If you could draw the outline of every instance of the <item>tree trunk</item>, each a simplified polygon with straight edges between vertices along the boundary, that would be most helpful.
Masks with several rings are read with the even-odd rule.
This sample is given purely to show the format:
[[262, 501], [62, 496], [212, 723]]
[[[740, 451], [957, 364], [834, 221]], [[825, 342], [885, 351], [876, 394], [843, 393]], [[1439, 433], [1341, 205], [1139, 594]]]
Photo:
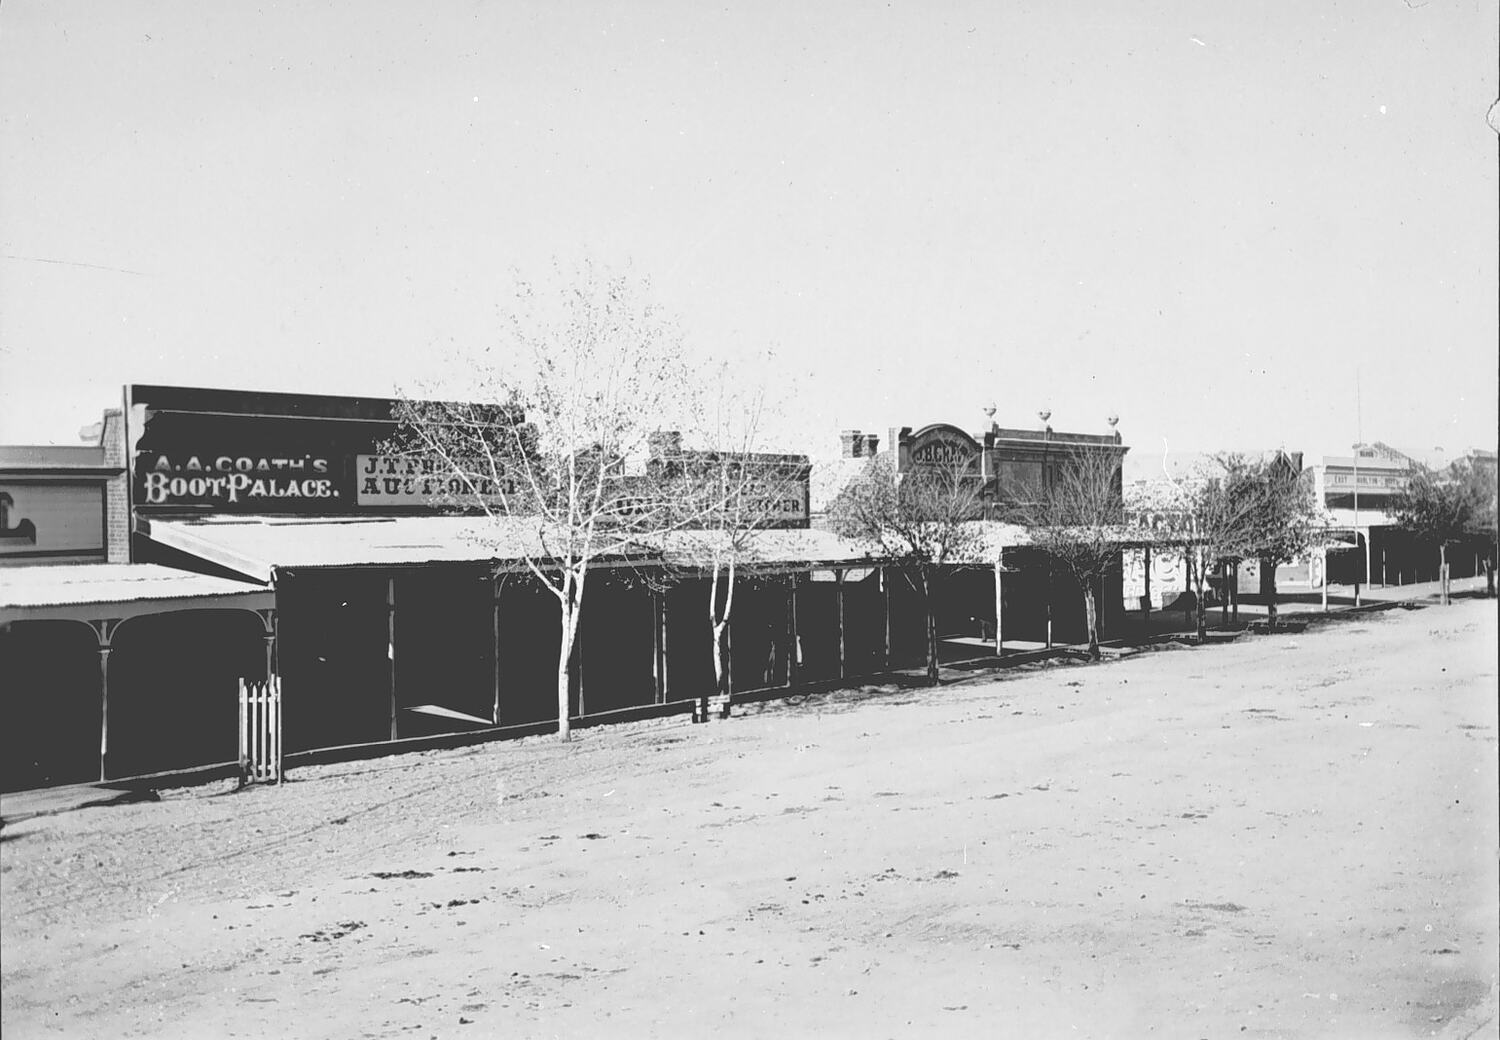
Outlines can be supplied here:
[[920, 574], [924, 603], [926, 638], [926, 678], [928, 686], [936, 686], [940, 683], [938, 643], [935, 612], [933, 601], [931, 579], [925, 569]]
[[1088, 647], [1088, 656], [1095, 661], [1100, 658], [1100, 654], [1097, 627], [1097, 606], [1094, 595], [1091, 581], [1084, 581], [1084, 599], [1085, 603]]
[[1277, 623], [1277, 591], [1274, 565], [1265, 581], [1267, 590], [1267, 622], [1269, 630], [1274, 630]]
[[570, 715], [570, 697], [572, 654], [576, 639], [585, 574], [564, 573], [560, 589], [553, 589], [559, 598], [561, 609], [561, 625], [560, 652], [557, 673], [558, 732], [560, 740], [567, 741], [571, 740]]
[[1446, 555], [1446, 542], [1440, 542], [1440, 570], [1439, 574], [1440, 580], [1440, 603], [1445, 606], [1450, 604], [1449, 570]]
[[1205, 582], [1206, 560], [1194, 568], [1195, 576], [1195, 586], [1196, 636], [1200, 643], [1206, 639], [1206, 623]]
[[730, 678], [730, 649], [728, 641], [728, 631], [733, 602], [735, 571], [734, 563], [732, 559], [727, 566], [724, 582], [723, 608], [719, 607], [720, 567], [715, 565], [710, 589], [709, 617], [713, 642], [714, 688], [712, 696], [706, 694], [699, 699], [698, 721], [708, 721], [713, 703], [717, 702], [724, 706], [722, 712], [727, 715]]
[[571, 619], [565, 611], [557, 675], [558, 733], [560, 740], [567, 741], [571, 740], [570, 725], [570, 693], [571, 659], [573, 639]]

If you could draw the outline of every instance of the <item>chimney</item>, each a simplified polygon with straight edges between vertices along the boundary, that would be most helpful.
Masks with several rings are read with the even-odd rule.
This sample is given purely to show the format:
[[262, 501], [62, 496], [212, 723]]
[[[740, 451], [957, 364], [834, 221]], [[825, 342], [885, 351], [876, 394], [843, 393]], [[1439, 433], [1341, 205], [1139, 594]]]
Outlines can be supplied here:
[[859, 430], [845, 430], [840, 433], [841, 453], [841, 458], [858, 458], [863, 456], [864, 438]]
[[657, 431], [648, 435], [648, 453], [650, 458], [659, 459], [675, 457], [681, 455], [682, 434], [678, 431]]
[[863, 435], [863, 456], [873, 458], [878, 452], [878, 447], [880, 439], [878, 434], [868, 433]]

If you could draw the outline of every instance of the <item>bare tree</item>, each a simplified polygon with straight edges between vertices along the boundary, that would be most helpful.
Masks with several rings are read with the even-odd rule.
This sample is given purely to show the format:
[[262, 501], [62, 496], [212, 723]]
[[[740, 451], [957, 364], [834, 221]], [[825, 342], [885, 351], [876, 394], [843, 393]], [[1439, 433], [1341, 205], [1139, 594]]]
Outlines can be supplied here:
[[585, 587], [591, 568], [602, 559], [641, 559], [646, 540], [691, 521], [641, 478], [627, 479], [627, 463], [644, 457], [648, 436], [663, 422], [683, 414], [688, 383], [676, 325], [650, 302], [648, 283], [586, 265], [575, 272], [559, 272], [557, 284], [545, 290], [522, 283], [510, 316], [508, 344], [488, 350], [471, 369], [473, 405], [409, 400], [400, 410], [400, 446], [412, 463], [441, 478], [434, 481], [447, 505], [482, 514], [493, 522], [494, 537], [523, 558], [527, 569], [557, 598], [562, 614], [556, 682], [559, 735], [569, 740], [571, 665]]
[[975, 459], [960, 460], [950, 465], [922, 465], [904, 473], [897, 472], [890, 454], [880, 455], [829, 504], [829, 523], [837, 533], [872, 544], [900, 570], [918, 594], [924, 609], [927, 682], [934, 686], [940, 682], [935, 606], [936, 590], [950, 564], [968, 562], [986, 544], [982, 525], [977, 521], [983, 512], [982, 485]]
[[1050, 483], [1017, 485], [999, 488], [1001, 499], [996, 510], [1003, 518], [1026, 527], [1029, 544], [1043, 552], [1053, 570], [1072, 576], [1083, 592], [1090, 658], [1099, 658], [1099, 618], [1098, 587], [1121, 551], [1124, 515], [1120, 456], [1113, 451], [1073, 451], [1056, 468]]
[[1233, 492], [1228, 470], [1222, 463], [1213, 471], [1193, 475], [1181, 480], [1156, 481], [1146, 487], [1134, 490], [1127, 498], [1127, 516], [1132, 525], [1152, 532], [1179, 546], [1186, 555], [1196, 603], [1196, 636], [1201, 642], [1206, 636], [1207, 577], [1215, 569], [1236, 565], [1250, 554], [1255, 531], [1256, 510], [1253, 496]]
[[1226, 455], [1220, 460], [1225, 470], [1225, 493], [1233, 501], [1244, 504], [1250, 511], [1250, 532], [1245, 544], [1250, 554], [1260, 559], [1268, 595], [1268, 624], [1274, 628], [1277, 621], [1276, 568], [1303, 555], [1327, 533], [1328, 519], [1317, 502], [1309, 472], [1299, 470], [1293, 458], [1282, 451], [1255, 461], [1239, 455]]
[[[729, 688], [729, 634], [740, 567], [757, 559], [757, 542], [765, 531], [799, 524], [806, 520], [807, 466], [805, 457], [760, 451], [765, 402], [762, 392], [736, 393], [738, 381], [723, 367], [716, 382], [719, 391], [714, 409], [698, 422], [705, 448], [683, 450], [674, 444], [651, 461], [671, 506], [685, 515], [685, 525], [695, 529], [678, 532], [668, 541], [672, 566], [710, 575], [706, 612], [713, 648], [714, 692], [727, 713]], [[701, 698], [699, 717], [707, 718], [709, 697]]]

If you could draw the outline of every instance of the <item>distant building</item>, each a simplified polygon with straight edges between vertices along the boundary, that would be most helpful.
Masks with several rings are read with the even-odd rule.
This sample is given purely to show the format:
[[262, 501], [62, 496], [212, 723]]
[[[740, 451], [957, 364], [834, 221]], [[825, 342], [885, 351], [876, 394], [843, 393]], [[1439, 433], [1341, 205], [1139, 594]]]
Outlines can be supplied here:
[[[1067, 467], [1075, 463], [1082, 453], [1100, 453], [1121, 461], [1128, 451], [1117, 429], [1108, 434], [1060, 433], [1048, 425], [1040, 429], [1003, 428], [994, 423], [977, 438], [955, 425], [937, 422], [915, 430], [909, 426], [889, 430], [889, 446], [898, 472], [908, 472], [924, 466], [957, 466], [970, 469], [983, 482], [982, 497], [987, 507], [986, 512], [993, 514], [994, 506], [1009, 496], [1024, 494], [1026, 489], [1053, 486]], [[848, 429], [841, 434], [841, 459], [831, 470], [847, 477], [859, 472], [860, 466], [847, 461], [873, 458], [878, 454], [879, 436]], [[822, 502], [831, 501], [825, 485]]]
[[[1351, 456], [1327, 456], [1308, 466], [1319, 500], [1330, 514], [1335, 532], [1358, 544], [1361, 551], [1334, 554], [1328, 561], [1328, 581], [1337, 584], [1367, 583], [1396, 585], [1437, 579], [1439, 556], [1436, 547], [1422, 544], [1398, 526], [1394, 510], [1413, 473], [1423, 468], [1435, 468], [1441, 476], [1461, 464], [1495, 467], [1495, 452], [1475, 448], [1451, 461], [1437, 448], [1430, 457], [1434, 467], [1381, 441], [1356, 445]], [[1473, 552], [1451, 553], [1450, 572], [1453, 577], [1468, 577], [1479, 573], [1479, 560]]]
[[124, 435], [119, 408], [106, 412], [102, 421], [83, 430], [85, 445], [0, 447], [0, 567], [37, 564], [122, 563], [129, 559], [129, 520]]

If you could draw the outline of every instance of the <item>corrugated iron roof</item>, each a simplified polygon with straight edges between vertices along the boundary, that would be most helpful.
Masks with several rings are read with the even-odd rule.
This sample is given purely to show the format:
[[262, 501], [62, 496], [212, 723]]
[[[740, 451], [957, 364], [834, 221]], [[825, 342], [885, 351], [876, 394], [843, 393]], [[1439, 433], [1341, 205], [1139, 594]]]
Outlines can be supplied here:
[[[142, 527], [152, 540], [262, 581], [271, 581], [272, 569], [409, 565], [520, 560], [550, 556], [541, 526], [533, 519], [462, 516], [408, 516], [404, 517], [348, 519], [263, 517], [182, 521], [149, 520]], [[628, 548], [605, 554], [603, 560], [650, 558], [649, 550]]]
[[[770, 529], [757, 532], [747, 540], [739, 562], [746, 565], [807, 563], [824, 564], [863, 562], [870, 559], [873, 547], [842, 537], [830, 530], [814, 529]], [[663, 555], [668, 562], [680, 566], [704, 562], [717, 546], [722, 551], [729, 544], [726, 536], [716, 531], [679, 531], [662, 539]]]
[[31, 608], [156, 600], [196, 599], [261, 593], [270, 594], [263, 586], [222, 578], [181, 571], [164, 566], [145, 564], [78, 564], [10, 567], [0, 568], [0, 617], [7, 611], [20, 617], [20, 611]]

